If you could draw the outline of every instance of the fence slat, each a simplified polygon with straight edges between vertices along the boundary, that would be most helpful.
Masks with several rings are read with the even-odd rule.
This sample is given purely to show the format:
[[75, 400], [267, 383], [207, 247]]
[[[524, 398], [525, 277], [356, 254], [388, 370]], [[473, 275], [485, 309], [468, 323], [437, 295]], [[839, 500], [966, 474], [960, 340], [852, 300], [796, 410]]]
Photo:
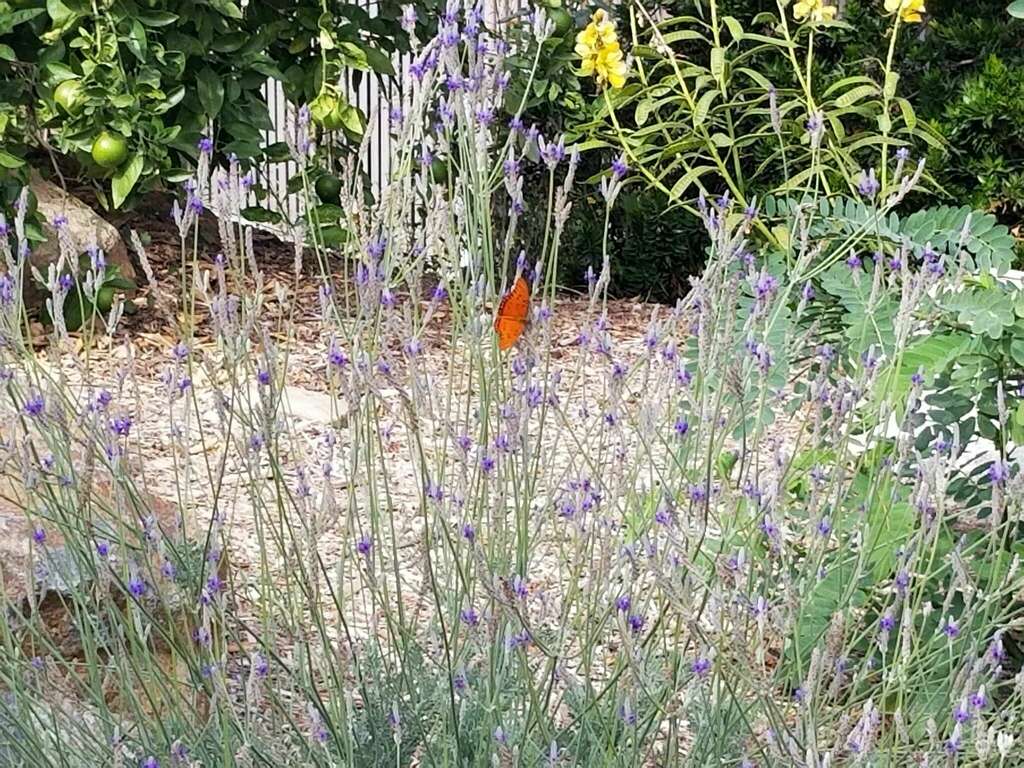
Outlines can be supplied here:
[[[411, 56], [396, 56], [394, 63], [398, 78], [382, 82], [373, 73], [365, 72], [357, 79], [352, 71], [346, 74], [342, 89], [349, 101], [362, 109], [368, 120], [367, 130], [372, 132], [372, 139], [367, 145], [363, 168], [368, 172], [371, 191], [376, 198], [390, 181], [392, 154], [398, 151], [390, 130], [390, 111], [392, 106], [402, 106], [403, 80], [409, 76], [408, 72]], [[301, 214], [301, 196], [287, 192], [288, 179], [298, 171], [297, 163], [290, 161], [279, 163], [267, 163], [259, 168], [260, 182], [268, 191], [267, 199], [261, 203], [253, 197], [248, 204], [261, 204], [293, 222]], [[264, 132], [264, 146], [285, 141], [289, 130], [296, 117], [297, 106], [288, 102], [281, 83], [270, 78], [263, 88], [274, 130]], [[494, 30], [530, 6], [529, 0], [484, 0], [482, 8], [486, 26]], [[378, 0], [362, 0], [361, 5], [373, 17], [379, 12]], [[289, 235], [282, 227], [274, 227], [278, 234], [284, 236]]]

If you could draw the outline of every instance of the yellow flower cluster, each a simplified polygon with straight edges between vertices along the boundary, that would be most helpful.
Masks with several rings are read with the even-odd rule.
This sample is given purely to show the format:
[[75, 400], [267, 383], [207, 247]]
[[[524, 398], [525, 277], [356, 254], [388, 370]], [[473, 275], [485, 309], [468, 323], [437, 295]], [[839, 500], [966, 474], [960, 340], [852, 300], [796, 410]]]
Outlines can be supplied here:
[[898, 11], [903, 22], [908, 23], [918, 23], [922, 21], [922, 14], [926, 12], [925, 4], [924, 0], [885, 0], [885, 8], [887, 12], [892, 13]]
[[819, 23], [831, 21], [835, 18], [837, 11], [836, 6], [825, 4], [824, 0], [799, 0], [794, 6], [794, 18], [798, 21], [808, 18], [812, 23]]
[[614, 24], [608, 18], [604, 10], [598, 9], [593, 15], [591, 22], [577, 35], [575, 50], [582, 60], [581, 71], [583, 75], [594, 75], [599, 85], [609, 84], [614, 88], [622, 88], [625, 83], [627, 68], [617, 37]]

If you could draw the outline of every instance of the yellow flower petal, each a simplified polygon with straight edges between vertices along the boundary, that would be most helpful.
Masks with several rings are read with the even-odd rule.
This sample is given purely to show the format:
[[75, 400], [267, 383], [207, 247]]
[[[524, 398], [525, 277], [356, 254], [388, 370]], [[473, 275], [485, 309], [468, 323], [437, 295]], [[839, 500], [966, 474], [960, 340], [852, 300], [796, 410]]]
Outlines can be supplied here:
[[621, 88], [625, 82], [628, 69], [623, 59], [623, 54], [619, 43], [614, 24], [603, 9], [598, 9], [593, 15], [590, 24], [577, 35], [574, 50], [581, 57], [580, 74], [594, 76], [599, 86], [608, 84], [615, 88]]
[[909, 23], [918, 23], [922, 21], [922, 14], [926, 12], [925, 4], [924, 0], [903, 0], [900, 11], [903, 21]]
[[805, 18], [809, 19], [813, 24], [830, 21], [834, 19], [837, 13], [837, 7], [825, 4], [824, 0], [799, 0], [794, 6], [794, 18], [799, 21]]

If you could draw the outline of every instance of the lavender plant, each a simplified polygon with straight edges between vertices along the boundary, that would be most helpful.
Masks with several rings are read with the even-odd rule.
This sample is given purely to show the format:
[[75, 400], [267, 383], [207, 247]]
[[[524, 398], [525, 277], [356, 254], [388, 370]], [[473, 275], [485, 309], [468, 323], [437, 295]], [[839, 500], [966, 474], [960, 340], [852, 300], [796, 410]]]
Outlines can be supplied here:
[[[408, 89], [392, 116], [402, 150], [392, 184], [368, 207], [353, 163], [339, 199], [349, 239], [337, 249], [324, 247], [316, 228], [299, 233], [290, 284], [270, 285], [241, 214], [247, 178], [234, 162], [219, 176], [204, 163], [176, 217], [182, 244], [179, 290], [150, 289], [178, 336], [151, 387], [116, 311], [92, 341], [113, 351], [101, 362], [72, 352], [54, 272], [54, 327], [47, 351], [32, 349], [17, 288], [24, 253], [4, 245], [9, 277], [3, 287], [4, 473], [32, 569], [18, 575], [29, 587], [0, 618], [0, 754], [8, 765], [228, 766], [301, 765], [1012, 765], [1019, 762], [1024, 683], [1018, 658], [1024, 584], [1017, 550], [1023, 498], [1020, 468], [1001, 457], [978, 483], [991, 493], [967, 505], [948, 492], [958, 468], [950, 445], [915, 446], [929, 382], [923, 374], [896, 388], [909, 345], [930, 329], [926, 298], [954, 288], [955, 273], [911, 263], [850, 274], [867, 291], [867, 318], [882, 300], [896, 303], [890, 337], [853, 354], [824, 342], [812, 317], [815, 277], [840, 267], [878, 219], [823, 241], [813, 236], [814, 206], [794, 208], [784, 250], [755, 253], [750, 234], [759, 214], [725, 198], [699, 202], [713, 245], [706, 271], [674, 308], [654, 308], [642, 333], [623, 325], [607, 300], [608, 258], [582, 301], [559, 296], [554, 280], [577, 155], [561, 141], [514, 124], [506, 141], [496, 143], [495, 107], [505, 88], [502, 44], [484, 29], [479, 12], [450, 4], [434, 39], [417, 46]], [[491, 327], [502, 291], [520, 274], [532, 287], [530, 326], [514, 350], [499, 352]], [[307, 110], [298, 111], [291, 143], [311, 210], [315, 143]], [[518, 252], [515, 227], [526, 206], [545, 206], [548, 226], [540, 253]], [[218, 213], [223, 251], [210, 260], [196, 245], [197, 216], [206, 205]], [[524, 200], [519, 171], [534, 149], [549, 177], [547, 200]], [[326, 394], [314, 419], [300, 417], [298, 380]], [[609, 208], [631, 170], [623, 159], [609, 170], [602, 191]], [[45, 608], [57, 606], [68, 631], [56, 632]], [[441, 184], [432, 168], [440, 155], [451, 165]], [[318, 286], [316, 307], [300, 303], [310, 282]]]

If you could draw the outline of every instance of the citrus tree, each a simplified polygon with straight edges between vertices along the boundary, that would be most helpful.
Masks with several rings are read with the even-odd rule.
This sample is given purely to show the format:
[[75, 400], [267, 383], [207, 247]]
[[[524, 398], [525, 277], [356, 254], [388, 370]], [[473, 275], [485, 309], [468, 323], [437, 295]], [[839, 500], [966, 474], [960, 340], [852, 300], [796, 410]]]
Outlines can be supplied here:
[[[0, 168], [24, 176], [32, 163], [59, 168], [66, 174], [92, 179], [103, 205], [118, 208], [135, 193], [188, 178], [200, 151], [231, 153], [245, 161], [260, 160], [267, 151], [263, 133], [273, 128], [262, 89], [268, 78], [281, 80], [289, 97], [298, 102], [310, 102], [325, 90], [325, 80], [352, 68], [383, 76], [391, 74], [390, 54], [407, 46], [406, 35], [399, 22], [401, 8], [397, 2], [381, 2], [373, 19], [360, 7], [335, 0], [269, 0], [244, 6], [229, 0], [0, 0]], [[349, 135], [358, 134], [365, 118], [347, 101], [336, 108]]]

